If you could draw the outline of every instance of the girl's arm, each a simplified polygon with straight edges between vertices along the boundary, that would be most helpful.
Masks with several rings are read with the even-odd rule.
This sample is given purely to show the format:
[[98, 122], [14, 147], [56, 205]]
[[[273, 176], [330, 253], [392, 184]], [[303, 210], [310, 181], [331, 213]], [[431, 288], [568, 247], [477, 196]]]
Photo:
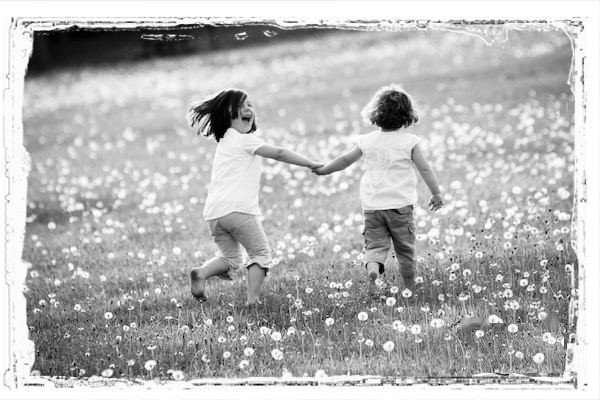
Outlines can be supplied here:
[[317, 168], [323, 165], [323, 163], [313, 161], [297, 153], [285, 148], [268, 145], [265, 144], [259, 147], [254, 153], [263, 157], [272, 159], [295, 165], [307, 167], [312, 169]]
[[440, 208], [443, 204], [443, 203], [439, 186], [437, 179], [433, 170], [421, 152], [419, 145], [415, 145], [412, 151], [412, 160], [429, 189], [432, 195], [428, 206], [434, 211]]
[[353, 164], [355, 162], [362, 156], [362, 152], [357, 145], [354, 148], [343, 154], [339, 156], [335, 159], [326, 165], [322, 167], [312, 170], [318, 175], [326, 175], [338, 171], [342, 170]]

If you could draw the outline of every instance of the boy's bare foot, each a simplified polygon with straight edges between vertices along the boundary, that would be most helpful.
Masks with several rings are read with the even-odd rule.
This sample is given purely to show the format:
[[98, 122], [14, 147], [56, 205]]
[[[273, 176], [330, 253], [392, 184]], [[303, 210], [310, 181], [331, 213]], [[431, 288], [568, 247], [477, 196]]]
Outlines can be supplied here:
[[262, 304], [258, 298], [258, 297], [256, 298], [247, 300], [244, 305], [247, 308], [253, 308], [257, 306]]
[[379, 292], [379, 288], [377, 284], [378, 273], [374, 271], [371, 271], [368, 275], [368, 289], [367, 291], [370, 296], [374, 296], [378, 294]]
[[205, 279], [202, 274], [199, 268], [193, 268], [190, 274], [190, 278], [191, 294], [197, 299], [202, 301], [206, 301], [207, 299], [204, 293], [205, 289]]

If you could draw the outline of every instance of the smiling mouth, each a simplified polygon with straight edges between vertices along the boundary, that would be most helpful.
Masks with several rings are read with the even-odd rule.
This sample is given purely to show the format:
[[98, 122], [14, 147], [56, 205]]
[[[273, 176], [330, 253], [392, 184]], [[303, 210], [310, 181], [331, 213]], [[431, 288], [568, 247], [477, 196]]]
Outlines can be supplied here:
[[245, 116], [241, 118], [242, 120], [243, 121], [247, 123], [249, 123], [252, 119], [252, 117], [250, 116]]

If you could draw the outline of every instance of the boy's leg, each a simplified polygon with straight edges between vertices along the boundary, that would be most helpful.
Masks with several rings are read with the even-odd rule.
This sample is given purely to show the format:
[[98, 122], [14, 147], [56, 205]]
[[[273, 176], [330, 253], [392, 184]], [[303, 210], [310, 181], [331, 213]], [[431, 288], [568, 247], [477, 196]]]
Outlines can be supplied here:
[[368, 293], [373, 294], [377, 292], [378, 288], [375, 281], [379, 277], [379, 273], [383, 273], [383, 266], [387, 257], [391, 244], [388, 230], [381, 216], [381, 211], [364, 211], [365, 223], [365, 228], [363, 233], [365, 246], [365, 257], [364, 261], [368, 278]]
[[255, 263], [248, 267], [248, 279], [247, 300], [246, 305], [252, 305], [257, 303], [261, 288], [265, 279], [266, 275], [266, 270], [259, 265]]
[[378, 289], [376, 281], [379, 276], [380, 264], [374, 261], [366, 263], [366, 268], [368, 280], [368, 294], [375, 294]]
[[398, 210], [393, 210], [389, 217], [390, 230], [396, 256], [400, 269], [400, 273], [403, 279], [404, 286], [414, 292], [415, 286], [415, 277], [416, 273], [415, 262], [415, 228], [413, 219], [412, 208], [406, 207]]
[[191, 292], [193, 296], [201, 300], [206, 300], [205, 293], [205, 283], [207, 279], [213, 276], [221, 275], [227, 273], [229, 269], [229, 263], [223, 258], [219, 257], [215, 257], [205, 263], [205, 264], [198, 268], [193, 268], [190, 274], [191, 288]]

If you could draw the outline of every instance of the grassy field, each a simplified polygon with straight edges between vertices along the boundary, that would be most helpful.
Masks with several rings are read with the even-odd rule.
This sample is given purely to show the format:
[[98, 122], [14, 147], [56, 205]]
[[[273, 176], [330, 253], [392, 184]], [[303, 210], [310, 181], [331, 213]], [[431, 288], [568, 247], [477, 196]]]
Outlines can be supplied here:
[[[28, 321], [36, 349], [35, 369], [44, 375], [184, 379], [204, 377], [371, 375], [427, 377], [464, 376], [487, 372], [555, 375], [564, 371], [569, 302], [577, 290], [571, 287], [571, 274], [578, 266], [569, 235], [573, 202], [573, 99], [567, 82], [572, 48], [561, 32], [509, 31], [507, 39], [489, 46], [476, 37], [446, 32], [418, 31], [412, 32], [342, 32], [294, 42], [273, 41], [273, 45], [182, 57], [60, 71], [27, 79], [24, 103], [24, 141], [32, 159], [28, 193], [27, 226], [23, 258], [31, 264], [27, 279]], [[416, 130], [424, 137], [424, 148], [441, 182], [447, 206], [437, 214], [427, 210], [428, 192], [422, 182], [416, 211], [419, 284], [414, 294], [404, 292], [394, 259], [389, 257], [379, 299], [368, 298], [361, 260], [363, 224], [357, 188], [362, 164], [323, 178], [305, 169], [268, 161], [264, 165], [261, 199], [265, 228], [278, 264], [265, 284], [263, 303], [254, 316], [244, 310], [246, 275], [240, 271], [232, 282], [208, 281], [208, 303], [200, 304], [189, 295], [188, 272], [216, 252], [201, 216], [215, 143], [192, 133], [184, 117], [191, 103], [224, 87], [239, 87], [249, 92], [257, 110], [260, 134], [268, 141], [325, 161], [352, 146], [356, 136], [371, 129], [359, 116], [360, 109], [376, 89], [389, 82], [402, 83], [418, 102], [422, 119]]]

